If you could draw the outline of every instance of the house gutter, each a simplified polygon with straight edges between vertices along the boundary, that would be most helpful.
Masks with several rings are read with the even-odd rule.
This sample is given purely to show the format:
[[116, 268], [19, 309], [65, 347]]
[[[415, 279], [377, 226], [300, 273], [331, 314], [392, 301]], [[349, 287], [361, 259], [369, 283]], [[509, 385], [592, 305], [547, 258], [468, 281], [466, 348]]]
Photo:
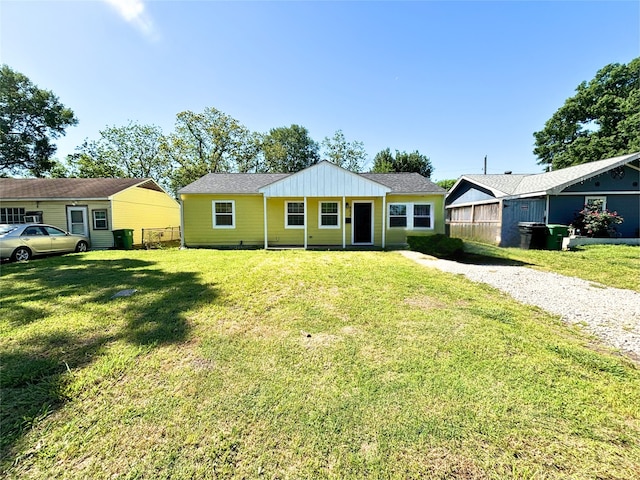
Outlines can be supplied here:
[[308, 213], [307, 202], [307, 196], [303, 196], [304, 208], [304, 249], [307, 250], [308, 246], [308, 221], [307, 217]]
[[550, 195], [546, 195], [545, 200], [545, 223], [547, 224], [549, 223], [550, 203]]
[[263, 193], [263, 209], [264, 231], [264, 247], [266, 251], [268, 248], [268, 234], [267, 213], [267, 197], [265, 193]]
[[513, 200], [529, 198], [545, 196], [549, 195], [554, 193], [550, 191], [539, 191], [537, 192], [532, 192], [524, 194], [518, 194], [501, 197], [505, 200]]
[[180, 198], [178, 201], [180, 208], [180, 248], [183, 249], [185, 248], [184, 233], [184, 219], [183, 208], [184, 210], [183, 202]]
[[381, 229], [382, 233], [381, 244], [383, 250], [385, 248], [386, 236], [386, 197], [382, 196], [382, 224]]
[[450, 209], [458, 207], [464, 207], [478, 205], [485, 205], [492, 204], [500, 202], [508, 197], [498, 197], [497, 198], [493, 198], [481, 201], [475, 202], [455, 203], [457, 204], [444, 205], [445, 209]]
[[82, 198], [76, 197], [66, 197], [62, 198], [58, 197], [49, 198], [45, 197], [40, 198], [36, 197], [29, 197], [9, 198], [3, 197], [0, 199], [4, 202], [9, 201], [23, 201], [21, 202], [34, 201], [38, 202], [45, 201], [107, 201], [111, 200], [111, 197]]

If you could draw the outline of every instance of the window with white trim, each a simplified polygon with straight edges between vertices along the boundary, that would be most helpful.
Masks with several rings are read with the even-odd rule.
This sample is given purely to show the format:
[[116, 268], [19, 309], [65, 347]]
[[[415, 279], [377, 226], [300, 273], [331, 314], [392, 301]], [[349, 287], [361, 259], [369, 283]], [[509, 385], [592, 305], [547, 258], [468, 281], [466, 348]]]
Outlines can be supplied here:
[[413, 228], [431, 228], [431, 204], [413, 204]]
[[0, 209], [0, 223], [5, 224], [13, 224], [24, 223], [25, 209], [23, 208], [18, 208], [4, 207]]
[[600, 207], [599, 210], [601, 211], [606, 210], [606, 203], [607, 197], [605, 196], [586, 196], [585, 199], [585, 206], [590, 206], [596, 203], [600, 203]]
[[304, 202], [293, 202], [287, 201], [285, 207], [285, 228], [304, 228], [304, 219], [305, 215], [304, 208]]
[[389, 203], [389, 209], [388, 228], [403, 228], [408, 230], [421, 229], [433, 229], [433, 221], [432, 219], [433, 205], [429, 203]]
[[389, 203], [389, 227], [407, 227], [407, 204], [395, 204]]
[[340, 224], [339, 207], [338, 202], [320, 202], [319, 209], [319, 223], [318, 227], [322, 229], [340, 228]]
[[231, 200], [224, 201], [213, 201], [213, 228], [235, 228], [235, 201]]
[[102, 209], [98, 210], [92, 210], [93, 222], [93, 230], [108, 230], [107, 211], [106, 209]]

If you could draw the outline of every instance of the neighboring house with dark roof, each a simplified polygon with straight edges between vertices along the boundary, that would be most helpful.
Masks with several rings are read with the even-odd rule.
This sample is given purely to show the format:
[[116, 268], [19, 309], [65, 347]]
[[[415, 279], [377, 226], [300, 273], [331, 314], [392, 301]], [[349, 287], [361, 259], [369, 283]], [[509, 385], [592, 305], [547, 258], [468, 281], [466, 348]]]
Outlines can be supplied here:
[[173, 227], [180, 227], [180, 208], [178, 202], [169, 195], [152, 179], [130, 178], [99, 178], [27, 179], [0, 178], [0, 223], [18, 223], [37, 222], [50, 224], [70, 232], [83, 234], [91, 238], [92, 248], [109, 248], [114, 246], [113, 230], [124, 229], [133, 229], [133, 244], [142, 244], [142, 229]]
[[625, 238], [638, 238], [640, 226], [640, 152], [539, 174], [463, 175], [449, 191], [446, 201], [447, 223], [450, 236], [485, 242], [507, 247], [520, 245], [519, 222], [532, 222], [570, 225], [577, 214], [587, 204], [599, 200], [608, 211], [616, 211], [625, 221], [617, 227], [618, 234]]
[[361, 247], [393, 247], [406, 245], [406, 235], [427, 235], [444, 232], [444, 198], [446, 191], [418, 173], [375, 174], [350, 172], [327, 161], [323, 161], [294, 174], [222, 173], [209, 174], [181, 189], [183, 245], [189, 247], [336, 247], [340, 248]]

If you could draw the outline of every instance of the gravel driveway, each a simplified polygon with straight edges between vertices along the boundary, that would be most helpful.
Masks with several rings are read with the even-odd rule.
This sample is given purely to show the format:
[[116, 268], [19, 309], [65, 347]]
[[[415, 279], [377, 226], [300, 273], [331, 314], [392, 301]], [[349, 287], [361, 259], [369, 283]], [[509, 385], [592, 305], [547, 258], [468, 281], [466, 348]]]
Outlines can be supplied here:
[[519, 266], [485, 265], [466, 264], [436, 258], [412, 251], [401, 251], [402, 255], [422, 265], [455, 274], [463, 274], [472, 281], [486, 283], [510, 295], [515, 299], [523, 303], [537, 306], [551, 313], [560, 315], [562, 320], [570, 324], [578, 324], [599, 338], [605, 343], [620, 350], [636, 361], [640, 361], [640, 293], [633, 291], [608, 287], [589, 281]]

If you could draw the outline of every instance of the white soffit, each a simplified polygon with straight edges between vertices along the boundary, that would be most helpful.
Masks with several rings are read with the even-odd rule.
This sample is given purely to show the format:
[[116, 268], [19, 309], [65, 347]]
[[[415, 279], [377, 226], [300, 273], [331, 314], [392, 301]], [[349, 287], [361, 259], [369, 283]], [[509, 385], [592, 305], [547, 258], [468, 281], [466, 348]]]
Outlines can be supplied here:
[[268, 197], [339, 197], [343, 196], [356, 197], [374, 197], [385, 196], [392, 189], [337, 166], [327, 161], [323, 161], [315, 165], [259, 189], [258, 191]]

